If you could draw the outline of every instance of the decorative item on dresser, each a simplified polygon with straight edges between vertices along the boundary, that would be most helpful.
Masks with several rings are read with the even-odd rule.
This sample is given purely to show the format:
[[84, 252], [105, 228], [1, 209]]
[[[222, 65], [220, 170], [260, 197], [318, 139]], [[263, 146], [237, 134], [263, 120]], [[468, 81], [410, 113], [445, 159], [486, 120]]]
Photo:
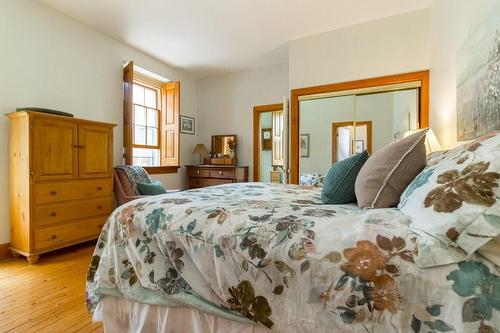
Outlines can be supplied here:
[[186, 165], [186, 171], [189, 189], [205, 187], [230, 183], [244, 182], [248, 182], [248, 167], [244, 166], [209, 165]]
[[9, 119], [10, 199], [11, 251], [14, 256], [22, 255], [27, 257], [28, 262], [34, 264], [38, 259], [40, 254], [78, 243], [97, 238], [109, 214], [113, 209], [112, 159], [113, 155], [113, 128], [117, 125], [29, 111], [23, 111], [6, 114]]

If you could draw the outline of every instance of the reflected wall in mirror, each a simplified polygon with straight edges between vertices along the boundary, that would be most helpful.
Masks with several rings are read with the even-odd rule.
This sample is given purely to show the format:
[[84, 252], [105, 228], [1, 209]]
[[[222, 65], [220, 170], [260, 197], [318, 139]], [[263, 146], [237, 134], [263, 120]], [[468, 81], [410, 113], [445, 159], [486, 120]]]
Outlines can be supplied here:
[[387, 145], [401, 138], [406, 131], [418, 129], [418, 88], [412, 89], [357, 95], [351, 95], [311, 99], [300, 101], [300, 133], [309, 133], [309, 152], [308, 156], [303, 155], [301, 146], [300, 173], [317, 173], [325, 176], [333, 163], [347, 158], [366, 149], [370, 154]]
[[254, 145], [253, 149], [254, 161], [253, 167], [254, 181], [279, 183], [281, 181], [284, 158], [283, 154], [284, 150], [283, 146], [284, 142], [283, 138], [284, 132], [284, 117], [282, 104], [273, 104], [254, 107]]

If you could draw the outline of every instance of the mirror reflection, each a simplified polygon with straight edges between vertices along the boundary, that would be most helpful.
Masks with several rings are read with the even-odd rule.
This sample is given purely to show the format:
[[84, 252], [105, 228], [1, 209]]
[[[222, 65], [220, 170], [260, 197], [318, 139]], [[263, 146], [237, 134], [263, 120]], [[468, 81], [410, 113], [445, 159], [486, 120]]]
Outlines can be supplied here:
[[332, 164], [347, 158], [366, 149], [370, 154], [385, 146], [402, 138], [406, 131], [417, 129], [419, 113], [418, 100], [418, 88], [365, 94], [356, 94], [313, 98], [299, 101], [300, 115], [299, 119], [300, 141], [300, 173], [326, 175]]

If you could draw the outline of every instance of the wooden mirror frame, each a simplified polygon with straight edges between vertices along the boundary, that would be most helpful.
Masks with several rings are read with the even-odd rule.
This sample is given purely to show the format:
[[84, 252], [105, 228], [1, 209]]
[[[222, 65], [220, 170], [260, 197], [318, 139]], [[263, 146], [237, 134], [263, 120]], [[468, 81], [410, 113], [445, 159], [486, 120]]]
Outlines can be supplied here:
[[299, 184], [299, 164], [300, 160], [299, 153], [300, 118], [299, 117], [300, 111], [299, 98], [303, 96], [367, 88], [399, 84], [413, 82], [420, 82], [419, 107], [419, 128], [424, 128], [429, 127], [429, 96], [430, 74], [429, 70], [422, 71], [360, 80], [309, 87], [295, 89], [291, 90], [290, 111], [290, 184]]
[[283, 110], [283, 103], [275, 103], [277, 104], [262, 105], [253, 107], [253, 181], [260, 181], [260, 131], [260, 115], [261, 113], [277, 111]]

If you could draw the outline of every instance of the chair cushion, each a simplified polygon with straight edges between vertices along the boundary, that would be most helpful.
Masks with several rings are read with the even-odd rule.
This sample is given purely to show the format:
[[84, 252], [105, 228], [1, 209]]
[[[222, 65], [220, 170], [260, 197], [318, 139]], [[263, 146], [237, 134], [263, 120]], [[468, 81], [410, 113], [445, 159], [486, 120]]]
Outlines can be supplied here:
[[323, 204], [347, 204], [356, 202], [355, 185], [357, 175], [368, 158], [368, 153], [365, 149], [362, 153], [354, 155], [348, 158], [333, 164], [324, 180], [324, 182], [321, 194], [321, 199]]
[[115, 170], [119, 179], [121, 184], [124, 191], [127, 196], [133, 196], [137, 195], [134, 190], [132, 185], [128, 177], [125, 172], [121, 169], [117, 168], [115, 168]]
[[361, 169], [357, 177], [355, 185], [355, 192], [359, 207], [366, 208], [387, 208], [396, 206], [399, 202], [401, 195], [408, 185], [420, 172], [426, 165], [425, 137], [428, 129], [425, 129], [407, 137], [398, 142], [389, 145], [381, 149], [372, 155], [366, 162]]
[[152, 183], [144, 183], [138, 182], [136, 183], [139, 191], [141, 195], [156, 195], [163, 194], [167, 193], [166, 190], [163, 185], [160, 181], [156, 181]]

